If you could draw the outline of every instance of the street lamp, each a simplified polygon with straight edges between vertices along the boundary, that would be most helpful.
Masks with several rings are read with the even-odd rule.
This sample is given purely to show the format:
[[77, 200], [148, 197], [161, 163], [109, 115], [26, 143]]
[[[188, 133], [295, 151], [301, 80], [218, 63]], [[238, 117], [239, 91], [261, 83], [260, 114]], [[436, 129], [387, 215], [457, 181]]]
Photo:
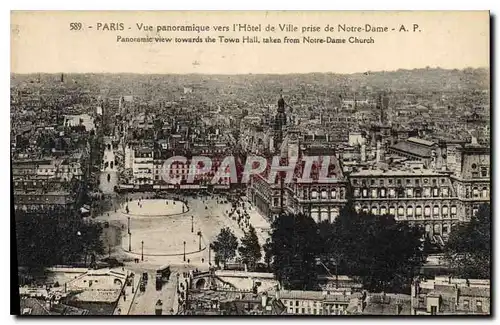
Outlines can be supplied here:
[[191, 231], [193, 234], [194, 230], [194, 216], [191, 216], [192, 222], [191, 227]]
[[199, 251], [201, 251], [201, 238], [202, 234], [201, 231], [198, 231], [197, 236], [198, 234], [199, 240]]
[[129, 241], [129, 245], [128, 249], [130, 253], [131, 251], [131, 238], [130, 223], [130, 216], [128, 216], [128, 229]]
[[211, 264], [211, 247], [210, 247], [211, 245], [209, 241], [208, 250], [208, 261], [210, 267]]
[[131, 251], [131, 234], [129, 231], [129, 246], [128, 249], [130, 253]]
[[185, 263], [186, 259], [186, 241], [183, 242], [184, 248], [183, 260]]
[[144, 241], [141, 241], [141, 261], [144, 261], [143, 254]]

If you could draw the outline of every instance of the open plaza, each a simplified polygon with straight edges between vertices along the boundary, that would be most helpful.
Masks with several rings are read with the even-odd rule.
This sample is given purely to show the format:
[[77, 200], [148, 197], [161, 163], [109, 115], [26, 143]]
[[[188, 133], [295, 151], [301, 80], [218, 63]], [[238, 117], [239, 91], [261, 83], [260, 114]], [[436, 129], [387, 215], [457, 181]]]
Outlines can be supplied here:
[[242, 238], [247, 227], [243, 222], [239, 223], [236, 216], [241, 215], [247, 215], [247, 220], [255, 227], [260, 243], [264, 244], [269, 235], [270, 223], [263, 217], [247, 202], [235, 209], [224, 197], [217, 195], [202, 197], [177, 196], [173, 198], [151, 198], [146, 194], [133, 194], [126, 198], [124, 203], [121, 203], [120, 208], [96, 217], [97, 221], [108, 222], [120, 231], [120, 243], [110, 249], [115, 255], [127, 259], [140, 259], [143, 266], [152, 265], [158, 266], [166, 264], [183, 264], [188, 262], [201, 268], [208, 268], [209, 257], [213, 263], [213, 257], [208, 250], [210, 242], [214, 241], [222, 228], [229, 227], [238, 239]]

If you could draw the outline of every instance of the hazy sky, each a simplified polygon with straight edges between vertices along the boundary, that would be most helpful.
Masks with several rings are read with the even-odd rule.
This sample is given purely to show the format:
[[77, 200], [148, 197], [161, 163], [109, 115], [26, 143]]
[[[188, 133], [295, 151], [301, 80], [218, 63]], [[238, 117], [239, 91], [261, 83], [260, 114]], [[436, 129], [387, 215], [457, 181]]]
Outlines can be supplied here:
[[[489, 67], [489, 12], [473, 12], [270, 12], [258, 11], [254, 12], [14, 12], [11, 17], [11, 71], [15, 73], [45, 72], [49, 73], [66, 72], [83, 73], [87, 72], [176, 73], [203, 73], [226, 74], [253, 73], [296, 73], [319, 72], [350, 73], [355, 72], [420, 68], [428, 66], [446, 68]], [[230, 37], [252, 36], [282, 38], [322, 37], [345, 38], [353, 37], [366, 38], [374, 37], [374, 44], [249, 44], [192, 43], [188, 44], [146, 43], [121, 43], [116, 41], [117, 37], [205, 37], [209, 35], [215, 37], [222, 35]], [[350, 33], [324, 32], [324, 26], [329, 25], [336, 29], [340, 23], [349, 26], [386, 26], [397, 30], [386, 33]], [[227, 25], [231, 28], [234, 23], [256, 25], [260, 23], [263, 30], [268, 24], [276, 26], [277, 32], [217, 32], [213, 30], [215, 25]], [[156, 25], [193, 25], [210, 26], [210, 33], [156, 32]], [[123, 23], [125, 29], [121, 31], [97, 31], [97, 23]], [[293, 24], [299, 28], [299, 32], [279, 32], [279, 24]], [[320, 26], [321, 33], [300, 33], [302, 26]], [[418, 23], [420, 32], [397, 32], [402, 23], [408, 30]], [[154, 25], [154, 32], [138, 31], [136, 24]], [[78, 31], [70, 30], [70, 23], [82, 23], [85, 30]]]

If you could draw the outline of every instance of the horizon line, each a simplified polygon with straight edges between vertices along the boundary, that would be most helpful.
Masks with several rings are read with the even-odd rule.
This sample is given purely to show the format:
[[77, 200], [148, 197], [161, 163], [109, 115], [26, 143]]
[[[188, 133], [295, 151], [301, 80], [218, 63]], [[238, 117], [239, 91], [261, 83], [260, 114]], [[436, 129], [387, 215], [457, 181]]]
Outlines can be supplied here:
[[153, 73], [149, 72], [129, 72], [125, 71], [117, 72], [73, 72], [68, 71], [48, 72], [39, 71], [29, 72], [10, 72], [10, 75], [20, 75], [43, 74], [51, 75], [52, 74], [71, 74], [75, 75], [94, 74], [101, 74], [99, 75], [111, 74], [150, 75], [210, 75], [215, 76], [219, 75], [226, 76], [259, 75], [295, 75], [318, 74], [348, 75], [378, 73], [386, 73], [397, 72], [401, 70], [405, 71], [422, 70], [446, 70], [451, 71], [455, 70], [462, 71], [469, 69], [480, 70], [482, 69], [490, 71], [491, 67], [484, 66], [472, 67], [471, 66], [459, 68], [451, 68], [435, 67], [425, 66], [427, 67], [410, 68], [400, 68], [396, 70], [369, 70], [345, 73], [342, 73], [330, 71], [318, 72], [320, 71], [302, 72], [265, 72], [253, 73], [249, 72], [245, 73], [232, 73], [188, 72], [184, 73], [172, 72], [159, 73], [157, 72]]

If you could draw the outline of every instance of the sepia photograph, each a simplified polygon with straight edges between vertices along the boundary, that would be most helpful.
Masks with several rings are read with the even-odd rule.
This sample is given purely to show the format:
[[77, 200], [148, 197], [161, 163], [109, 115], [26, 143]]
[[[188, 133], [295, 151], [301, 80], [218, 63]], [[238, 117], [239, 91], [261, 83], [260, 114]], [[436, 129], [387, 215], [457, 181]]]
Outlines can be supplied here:
[[11, 11], [10, 16], [10, 110], [11, 252], [13, 279], [11, 293], [18, 307], [12, 314], [24, 316], [317, 316], [491, 316], [491, 167], [490, 11]]

